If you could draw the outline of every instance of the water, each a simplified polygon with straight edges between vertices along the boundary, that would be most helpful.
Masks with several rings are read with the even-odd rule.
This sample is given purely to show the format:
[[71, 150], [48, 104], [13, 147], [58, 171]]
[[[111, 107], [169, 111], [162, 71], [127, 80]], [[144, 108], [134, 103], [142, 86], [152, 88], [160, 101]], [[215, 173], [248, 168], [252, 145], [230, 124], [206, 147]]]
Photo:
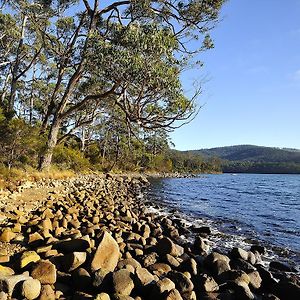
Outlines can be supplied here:
[[198, 178], [188, 178], [156, 179], [152, 181], [150, 195], [152, 200], [171, 210], [176, 210], [194, 222], [198, 220], [205, 220], [212, 226], [222, 232], [229, 234], [235, 242], [239, 241], [241, 243], [251, 239], [250, 243], [256, 241], [266, 246], [273, 253], [290, 260], [299, 266], [300, 261], [300, 175], [273, 175], [251, 174], [224, 174], [220, 175], [202, 175]]

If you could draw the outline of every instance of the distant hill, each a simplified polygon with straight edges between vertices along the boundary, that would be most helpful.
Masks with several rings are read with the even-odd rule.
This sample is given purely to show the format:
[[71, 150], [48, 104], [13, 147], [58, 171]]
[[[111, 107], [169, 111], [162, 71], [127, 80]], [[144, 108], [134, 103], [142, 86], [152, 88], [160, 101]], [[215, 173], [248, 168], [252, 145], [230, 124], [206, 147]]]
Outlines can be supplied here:
[[267, 173], [300, 173], [300, 150], [298, 149], [280, 148], [266, 147], [250, 145], [239, 145], [237, 146], [219, 147], [215, 148], [186, 151], [191, 153], [200, 155], [205, 159], [217, 158], [221, 159], [221, 164], [223, 172], [232, 172], [236, 173], [240, 172]]

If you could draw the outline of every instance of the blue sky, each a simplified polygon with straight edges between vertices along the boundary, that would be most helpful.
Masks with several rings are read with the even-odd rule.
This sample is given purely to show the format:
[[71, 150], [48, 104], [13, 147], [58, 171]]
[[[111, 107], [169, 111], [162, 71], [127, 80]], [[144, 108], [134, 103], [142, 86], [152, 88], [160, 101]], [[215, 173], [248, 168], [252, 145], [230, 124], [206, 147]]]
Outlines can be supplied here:
[[242, 144], [252, 144], [266, 146], [300, 148], [300, 0], [230, 0], [225, 5], [222, 12], [222, 20], [214, 30], [212, 36], [215, 42], [215, 49], [202, 53], [199, 57], [206, 65], [200, 70], [194, 70], [183, 75], [183, 82], [185, 89], [189, 90], [192, 80], [204, 78], [210, 79], [203, 85], [203, 93], [199, 99], [199, 105], [204, 105], [194, 121], [170, 134], [176, 149], [183, 150]]

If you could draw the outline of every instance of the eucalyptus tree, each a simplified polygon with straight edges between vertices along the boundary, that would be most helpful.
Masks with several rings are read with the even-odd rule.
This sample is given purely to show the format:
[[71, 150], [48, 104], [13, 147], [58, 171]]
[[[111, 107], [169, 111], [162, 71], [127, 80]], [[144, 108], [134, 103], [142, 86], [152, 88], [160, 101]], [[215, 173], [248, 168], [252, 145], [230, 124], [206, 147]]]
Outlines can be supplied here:
[[32, 76], [33, 69], [44, 48], [40, 28], [44, 28], [47, 21], [43, 15], [37, 14], [42, 6], [34, 1], [23, 0], [7, 1], [1, 0], [0, 4], [2, 4], [0, 14], [0, 27], [1, 31], [0, 42], [0, 50], [2, 58], [0, 62], [2, 82], [2, 105], [12, 117], [16, 101], [17, 94], [20, 90], [19, 84], [22, 80], [24, 88], [28, 86], [27, 82]]
[[[88, 109], [94, 108], [93, 112], [99, 112], [109, 102], [112, 106], [121, 111], [129, 127], [137, 125], [146, 130], [155, 130], [159, 128], [171, 129], [176, 127], [176, 121], [188, 121], [195, 112], [195, 101], [198, 91], [190, 98], [185, 97], [180, 80], [180, 73], [192, 62], [193, 54], [214, 47], [208, 33], [214, 27], [224, 0], [130, 0], [102, 2], [98, 0], [46, 0], [26, 1], [15, 1], [20, 7], [25, 3], [26, 10], [21, 11], [20, 21], [25, 16], [30, 15], [30, 35], [36, 37], [27, 57], [28, 63], [22, 68], [18, 66], [16, 74], [23, 75], [21, 71], [30, 69], [35, 61], [43, 55], [45, 62], [44, 71], [38, 70], [38, 75], [43, 75], [44, 84], [52, 87], [45, 103], [42, 132], [48, 132], [48, 139], [40, 163], [40, 169], [48, 168], [51, 163], [53, 151], [60, 137], [62, 127], [67, 123], [72, 131], [72, 120], [76, 119]], [[18, 44], [13, 65], [19, 65]], [[197, 48], [190, 40], [197, 40]], [[95, 114], [88, 114], [93, 119]], [[29, 15], [23, 13], [29, 11]]]

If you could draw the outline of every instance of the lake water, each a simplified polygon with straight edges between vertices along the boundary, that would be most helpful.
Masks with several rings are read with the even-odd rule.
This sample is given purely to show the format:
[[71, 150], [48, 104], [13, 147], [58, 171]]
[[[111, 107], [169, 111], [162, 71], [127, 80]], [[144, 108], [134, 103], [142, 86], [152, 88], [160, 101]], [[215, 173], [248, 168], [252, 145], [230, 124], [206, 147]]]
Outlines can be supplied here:
[[[150, 193], [151, 200], [161, 205], [166, 213], [171, 212], [192, 222], [207, 223], [220, 232], [227, 234], [227, 241], [231, 246], [243, 243], [252, 243], [257, 241], [267, 247], [270, 255], [278, 255], [299, 265], [300, 261], [300, 175], [272, 175], [250, 174], [224, 174], [220, 175], [202, 175], [198, 178], [188, 178], [156, 179], [152, 181]], [[219, 243], [224, 243], [224, 239], [220, 239]]]

